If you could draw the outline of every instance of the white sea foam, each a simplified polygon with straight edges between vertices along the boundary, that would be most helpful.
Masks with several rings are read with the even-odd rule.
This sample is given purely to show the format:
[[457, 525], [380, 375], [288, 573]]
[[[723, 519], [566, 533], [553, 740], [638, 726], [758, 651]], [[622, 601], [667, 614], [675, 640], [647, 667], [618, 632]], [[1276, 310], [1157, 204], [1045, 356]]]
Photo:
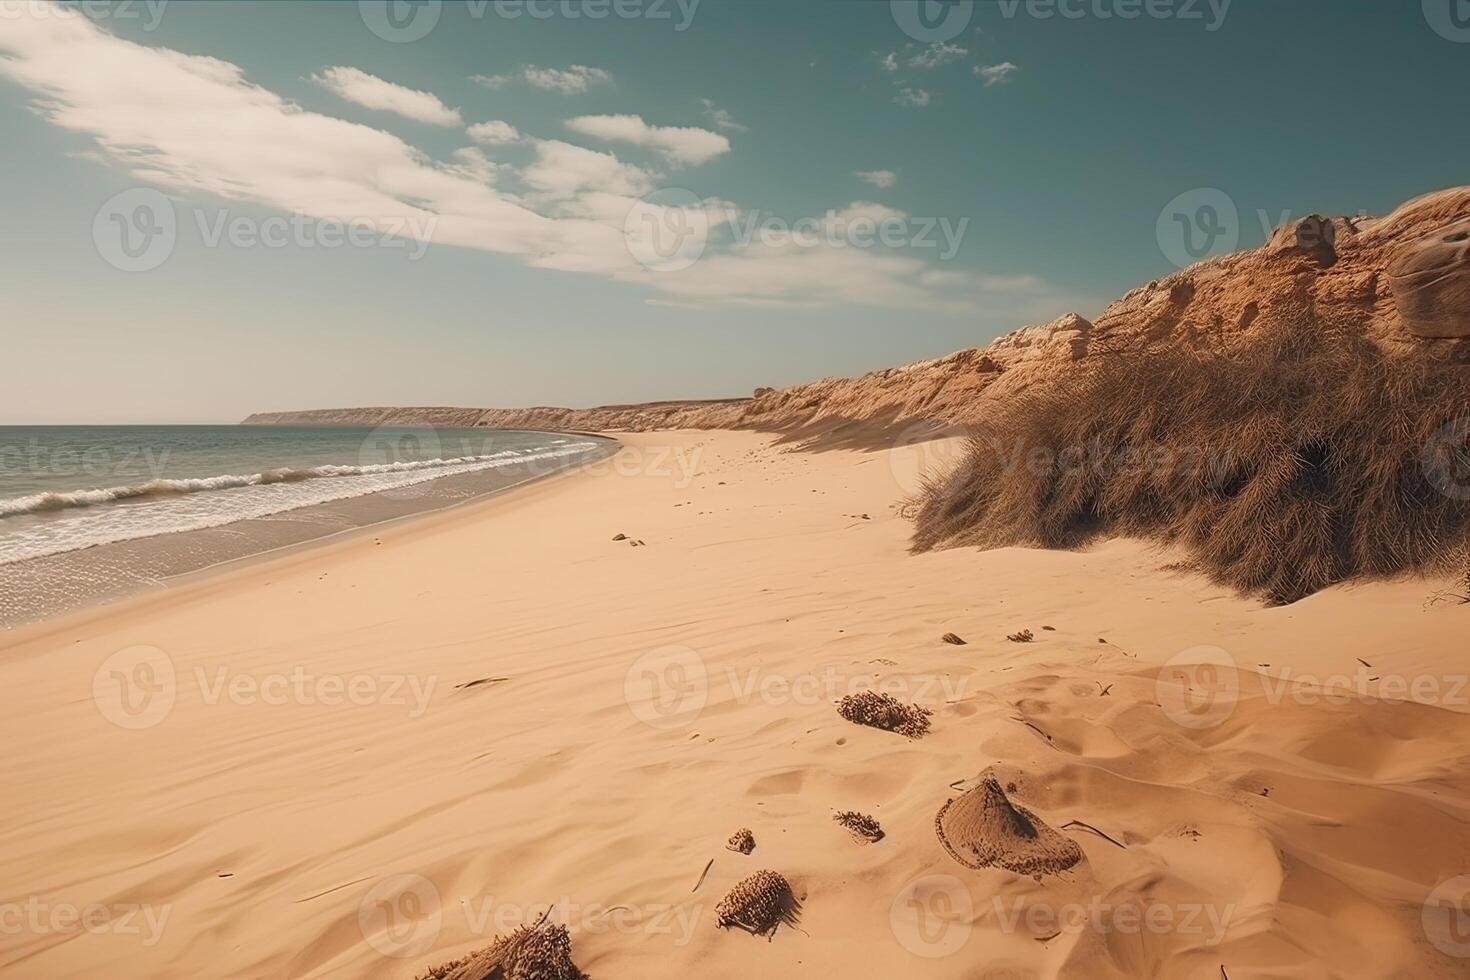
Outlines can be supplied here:
[[[46, 493], [0, 501], [0, 564], [154, 535], [221, 526], [241, 520], [274, 515], [317, 504], [396, 489], [469, 472], [581, 455], [600, 448], [596, 442], [575, 442], [542, 449], [500, 451], [493, 454], [418, 461], [361, 465], [326, 465], [303, 469], [280, 469], [245, 475], [224, 475], [191, 479], [162, 479], [118, 487]], [[21, 524], [12, 528], [4, 518], [13, 518]]]
[[453, 467], [512, 458], [528, 459], [512, 449], [489, 455], [365, 465], [325, 465], [303, 469], [282, 468], [246, 475], [225, 475], [186, 479], [156, 479], [141, 484], [60, 492], [48, 492], [0, 501], [0, 518], [22, 514], [93, 506], [143, 497], [185, 494], [326, 478], [412, 472], [420, 470]]

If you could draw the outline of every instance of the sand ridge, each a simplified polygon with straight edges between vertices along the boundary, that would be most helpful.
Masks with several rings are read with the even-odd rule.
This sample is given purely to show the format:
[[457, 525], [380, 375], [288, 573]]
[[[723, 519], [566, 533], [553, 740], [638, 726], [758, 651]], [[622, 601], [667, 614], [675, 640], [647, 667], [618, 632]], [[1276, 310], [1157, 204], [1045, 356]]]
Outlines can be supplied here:
[[[754, 433], [684, 432], [628, 436], [628, 455], [650, 461], [667, 446], [698, 456], [694, 474], [605, 468], [404, 525], [287, 557], [0, 639], [0, 728], [9, 752], [0, 787], [11, 807], [0, 840], [6, 906], [37, 911], [0, 942], [0, 976], [412, 977], [550, 915], [569, 929], [575, 963], [591, 977], [806, 975], [977, 977], [1453, 977], [1465, 971], [1427, 902], [1470, 868], [1470, 716], [1455, 686], [1470, 607], [1424, 602], [1441, 583], [1409, 580], [1339, 588], [1272, 610], [1165, 567], [1169, 556], [1123, 541], [1072, 554], [1013, 549], [908, 555], [909, 524], [894, 511], [916, 468], [944, 447], [793, 453]], [[1086, 859], [1044, 880], [955, 864], [934, 834], [934, 813], [990, 766], [1009, 796], [1073, 842]], [[716, 926], [718, 900], [760, 868], [784, 876], [801, 908], [800, 924], [762, 940]], [[848, 723], [834, 710], [840, 697], [873, 687], [933, 711], [921, 741]], [[155, 680], [172, 670], [171, 697], [110, 702], [115, 676]], [[831, 816], [852, 809], [882, 822], [882, 843], [853, 847]], [[112, 916], [96, 930], [69, 928], [56, 910], [97, 906]], [[1433, 681], [1394, 701], [1375, 697], [1391, 679]], [[760, 842], [752, 858], [724, 848], [738, 826]], [[646, 546], [609, 541], [624, 529]]]

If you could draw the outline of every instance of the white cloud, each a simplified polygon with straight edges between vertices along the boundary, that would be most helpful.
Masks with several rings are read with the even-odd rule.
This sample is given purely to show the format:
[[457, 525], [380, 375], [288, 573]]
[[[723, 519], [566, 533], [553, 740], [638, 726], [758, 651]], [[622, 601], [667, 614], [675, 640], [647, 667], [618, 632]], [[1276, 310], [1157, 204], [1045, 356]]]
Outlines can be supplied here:
[[492, 120], [468, 126], [467, 133], [475, 142], [487, 145], [497, 145], [518, 142], [522, 137], [519, 131], [513, 126], [506, 122], [498, 120]]
[[969, 54], [968, 49], [944, 42], [936, 42], [919, 50], [908, 62], [910, 67], [922, 70], [931, 70], [964, 58]]
[[925, 71], [932, 70], [963, 59], [969, 55], [969, 49], [946, 42], [936, 42], [917, 49], [912, 45], [906, 47], [901, 58], [900, 52], [891, 52], [880, 58], [880, 65], [883, 70], [892, 73], [897, 72], [903, 67]]
[[888, 170], [875, 170], [871, 171], [860, 171], [853, 174], [859, 179], [876, 187], [885, 189], [894, 187], [898, 179], [895, 172]]
[[703, 99], [704, 115], [718, 128], [726, 131], [743, 133], [748, 131], [748, 127], [737, 122], [729, 111], [718, 107], [710, 99]]
[[573, 131], [603, 141], [627, 143], [654, 149], [674, 163], [684, 165], [699, 165], [730, 151], [730, 140], [721, 134], [692, 127], [661, 127], [648, 124], [638, 115], [602, 115], [577, 117], [566, 122], [567, 127]]
[[616, 156], [559, 141], [545, 140], [536, 144], [536, 160], [522, 172], [522, 177], [527, 186], [545, 195], [548, 200], [564, 200], [589, 190], [633, 199], [651, 192], [655, 185], [654, 177], [646, 170], [621, 162]]
[[928, 106], [932, 100], [931, 93], [921, 88], [914, 88], [905, 86], [900, 89], [899, 94], [895, 97], [894, 102], [902, 106], [920, 108]]
[[[624, 227], [634, 203], [658, 185], [657, 175], [605, 153], [558, 141], [535, 142], [533, 161], [522, 170], [492, 161], [478, 146], [458, 149], [444, 162], [384, 130], [305, 109], [247, 78], [236, 64], [118, 38], [72, 9], [0, 0], [0, 76], [32, 92], [31, 107], [52, 126], [93, 140], [89, 154], [177, 197], [184, 207], [243, 202], [314, 219], [360, 222], [423, 242], [515, 256], [532, 267], [581, 272], [639, 286], [664, 301], [780, 308], [864, 304], [963, 311], [1015, 308], [1014, 303], [1040, 301], [1031, 291], [985, 294], [982, 285], [936, 288], [923, 280], [937, 265], [927, 252], [846, 246], [786, 247], [714, 236], [698, 263], [679, 273], [659, 273], [637, 264]], [[818, 219], [826, 227], [846, 221], [886, 220], [898, 212], [861, 202]], [[737, 214], [728, 202], [707, 202], [692, 211], [708, 230], [721, 227]]]
[[985, 87], [990, 87], [997, 84], [1003, 84], [1009, 81], [1012, 75], [1019, 70], [1018, 66], [1009, 62], [1004, 62], [995, 65], [983, 66], [976, 65], [973, 70], [976, 75], [985, 79]]
[[599, 68], [590, 68], [586, 65], [573, 65], [568, 68], [540, 68], [536, 65], [529, 65], [513, 75], [470, 75], [470, 81], [488, 88], [503, 88], [515, 82], [521, 82], [549, 93], [559, 93], [565, 96], [580, 96], [596, 85], [605, 85], [613, 81], [613, 76]]
[[601, 69], [578, 65], [573, 65], [568, 69], [540, 68], [533, 66], [525, 69], [524, 77], [529, 85], [544, 90], [558, 92], [565, 95], [578, 94], [588, 91], [591, 86], [608, 82], [612, 79], [609, 73]]
[[497, 180], [501, 172], [510, 168], [492, 161], [477, 147], [465, 147], [453, 151], [451, 155], [454, 164], [447, 168], [449, 172], [457, 174], [486, 185], [493, 185]]
[[392, 112], [425, 123], [444, 126], [458, 126], [464, 124], [459, 111], [448, 107], [435, 95], [396, 84], [354, 68], [337, 66], [326, 68], [312, 79], [345, 100], [370, 109]]
[[541, 90], [555, 92], [565, 95], [585, 94], [592, 86], [611, 83], [612, 77], [606, 70], [580, 65], [573, 65], [566, 69], [550, 68], [531, 65], [521, 69], [517, 74], [479, 75], [471, 76], [471, 80], [482, 86], [493, 90], [502, 88], [519, 81]]

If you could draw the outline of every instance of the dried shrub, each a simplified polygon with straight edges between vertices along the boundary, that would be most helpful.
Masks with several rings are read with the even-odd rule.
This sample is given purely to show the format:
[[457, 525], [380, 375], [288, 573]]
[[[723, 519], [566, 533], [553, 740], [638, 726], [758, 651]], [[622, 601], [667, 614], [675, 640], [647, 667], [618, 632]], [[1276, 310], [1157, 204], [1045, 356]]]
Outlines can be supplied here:
[[1412, 356], [1386, 354], [1365, 338], [1322, 334], [1305, 325], [1290, 329], [1278, 324], [1231, 353], [1202, 353], [1177, 344], [1162, 352], [1096, 356], [1064, 380], [1037, 387], [990, 410], [953, 474], [925, 488], [913, 545], [918, 551], [944, 545], [1078, 547], [1100, 537], [1123, 535], [1179, 544], [1191, 555], [1191, 565], [1227, 586], [1284, 604], [1351, 577], [1451, 570], [1463, 559], [1470, 536], [1470, 370], [1421, 348]]
[[854, 811], [843, 811], [834, 815], [834, 820], [850, 832], [855, 838], [864, 843], [872, 843], [882, 840], [885, 834], [880, 825], [873, 817]]
[[781, 924], [795, 926], [799, 913], [799, 906], [786, 879], [780, 875], [768, 870], [760, 870], [738, 883], [716, 906], [717, 923], [720, 928], [738, 928], [756, 935], [772, 935]]
[[463, 958], [440, 965], [420, 975], [419, 980], [587, 980], [586, 975], [572, 962], [570, 937], [565, 926], [543, 921], [533, 926], [525, 926], [497, 940], [488, 947]]
[[751, 854], [755, 847], [755, 840], [752, 832], [747, 828], [741, 828], [730, 837], [727, 843], [727, 849], [746, 855]]
[[857, 693], [844, 696], [839, 703], [838, 712], [846, 720], [858, 724], [894, 732], [912, 738], [920, 738], [930, 730], [929, 709], [901, 702], [887, 694], [870, 691], [862, 691]]
[[1024, 629], [1016, 633], [1008, 634], [1007, 639], [1012, 642], [1017, 643], [1029, 643], [1034, 641], [1034, 633], [1029, 629]]

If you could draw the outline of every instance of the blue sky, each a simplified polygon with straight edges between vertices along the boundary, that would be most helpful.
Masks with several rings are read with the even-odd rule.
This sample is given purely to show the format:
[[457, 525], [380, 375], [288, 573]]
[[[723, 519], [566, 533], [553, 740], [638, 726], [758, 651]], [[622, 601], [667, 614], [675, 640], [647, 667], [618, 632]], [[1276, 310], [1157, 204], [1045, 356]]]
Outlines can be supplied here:
[[252, 411], [370, 404], [567, 405], [726, 395], [933, 357], [1075, 308], [1085, 314], [1182, 262], [1168, 209], [1196, 218], [1203, 202], [1232, 209], [1217, 247], [1254, 245], [1286, 214], [1382, 212], [1417, 194], [1463, 182], [1470, 132], [1460, 98], [1470, 65], [1470, 34], [1426, 4], [1300, 0], [1038, 0], [949, 5], [939, 41], [887, 1], [622, 0], [611, 17], [614, 0], [527, 5], [455, 2], [400, 9], [410, 33], [437, 18], [415, 41], [380, 37], [384, 3], [114, 3], [71, 9], [0, 0], [0, 144], [6, 171], [0, 243], [6, 359], [0, 423], [232, 421]]

